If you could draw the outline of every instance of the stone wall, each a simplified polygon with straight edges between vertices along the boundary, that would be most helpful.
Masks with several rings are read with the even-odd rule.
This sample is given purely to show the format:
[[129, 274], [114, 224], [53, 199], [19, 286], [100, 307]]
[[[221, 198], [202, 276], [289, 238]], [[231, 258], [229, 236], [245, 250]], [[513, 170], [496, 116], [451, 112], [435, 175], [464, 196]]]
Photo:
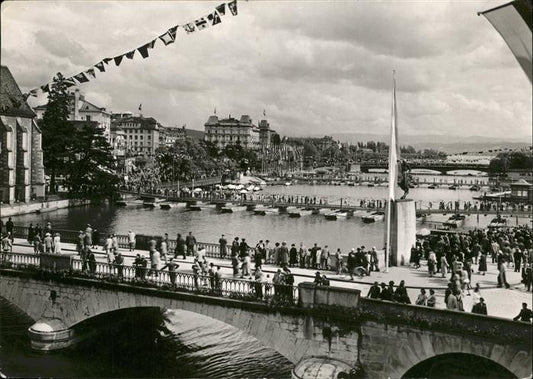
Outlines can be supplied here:
[[7, 217], [23, 214], [33, 213], [40, 212], [47, 212], [52, 211], [57, 209], [88, 205], [92, 203], [92, 200], [74, 199], [65, 199], [63, 200], [59, 200], [30, 203], [2, 204], [0, 211], [2, 218]]

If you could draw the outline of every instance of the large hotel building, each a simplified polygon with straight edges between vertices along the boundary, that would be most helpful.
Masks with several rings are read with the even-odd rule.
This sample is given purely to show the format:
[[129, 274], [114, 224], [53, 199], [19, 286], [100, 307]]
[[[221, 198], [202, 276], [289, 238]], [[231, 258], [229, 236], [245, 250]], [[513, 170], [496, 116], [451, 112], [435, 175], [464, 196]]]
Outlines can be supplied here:
[[273, 140], [273, 136], [277, 134], [274, 130], [270, 129], [270, 126], [267, 120], [261, 120], [258, 126], [254, 124], [250, 116], [244, 114], [238, 119], [231, 117], [219, 119], [217, 115], [211, 115], [205, 124], [205, 140], [215, 144], [220, 150], [229, 145], [239, 144], [245, 148], [258, 149], [269, 148]]

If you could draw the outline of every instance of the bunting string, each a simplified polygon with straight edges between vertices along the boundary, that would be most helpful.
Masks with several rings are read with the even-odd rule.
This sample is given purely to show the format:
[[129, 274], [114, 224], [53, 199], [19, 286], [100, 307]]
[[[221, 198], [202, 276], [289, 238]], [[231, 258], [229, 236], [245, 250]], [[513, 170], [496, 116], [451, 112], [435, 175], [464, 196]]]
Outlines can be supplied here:
[[[149, 57], [149, 51], [155, 47], [157, 41], [160, 40], [165, 47], [175, 42], [180, 24], [170, 28], [165, 32], [156, 38], [131, 51], [121, 54], [111, 58], [104, 58], [89, 68], [79, 73], [65, 77], [64, 82], [68, 88], [79, 84], [88, 82], [97, 77], [96, 73], [102, 73], [106, 71], [106, 65], [108, 65], [113, 61], [116, 67], [121, 66], [124, 57], [130, 60], [140, 56], [143, 60]], [[216, 25], [222, 23], [222, 17], [227, 14], [226, 6], [232, 16], [238, 15], [237, 0], [234, 0], [228, 3], [223, 3], [216, 7], [214, 11], [205, 16], [188, 23], [181, 25], [186, 34], [194, 33]], [[40, 90], [43, 93], [48, 93], [53, 86], [53, 82], [49, 82], [33, 89], [22, 95], [25, 102], [29, 96], [37, 97]]]

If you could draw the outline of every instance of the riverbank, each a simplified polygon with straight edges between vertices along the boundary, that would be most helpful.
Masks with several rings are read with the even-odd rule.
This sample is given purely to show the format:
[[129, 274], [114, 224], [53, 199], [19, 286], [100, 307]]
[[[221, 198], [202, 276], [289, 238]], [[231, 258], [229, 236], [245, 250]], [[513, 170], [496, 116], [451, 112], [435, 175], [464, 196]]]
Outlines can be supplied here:
[[34, 201], [27, 203], [3, 204], [0, 207], [0, 213], [2, 218], [34, 213], [45, 213], [54, 211], [59, 209], [76, 207], [100, 203], [103, 201], [101, 200], [79, 199], [53, 199], [55, 200], [39, 201]]

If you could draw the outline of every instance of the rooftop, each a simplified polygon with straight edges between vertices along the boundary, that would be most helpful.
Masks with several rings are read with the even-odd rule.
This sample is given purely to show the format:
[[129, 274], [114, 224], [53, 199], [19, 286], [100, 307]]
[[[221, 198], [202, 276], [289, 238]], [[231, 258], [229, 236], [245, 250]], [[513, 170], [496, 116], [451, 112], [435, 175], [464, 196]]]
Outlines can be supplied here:
[[23, 95], [19, 87], [7, 66], [2, 65], [0, 71], [0, 114], [8, 116], [34, 118], [36, 115], [31, 108], [23, 98]]

